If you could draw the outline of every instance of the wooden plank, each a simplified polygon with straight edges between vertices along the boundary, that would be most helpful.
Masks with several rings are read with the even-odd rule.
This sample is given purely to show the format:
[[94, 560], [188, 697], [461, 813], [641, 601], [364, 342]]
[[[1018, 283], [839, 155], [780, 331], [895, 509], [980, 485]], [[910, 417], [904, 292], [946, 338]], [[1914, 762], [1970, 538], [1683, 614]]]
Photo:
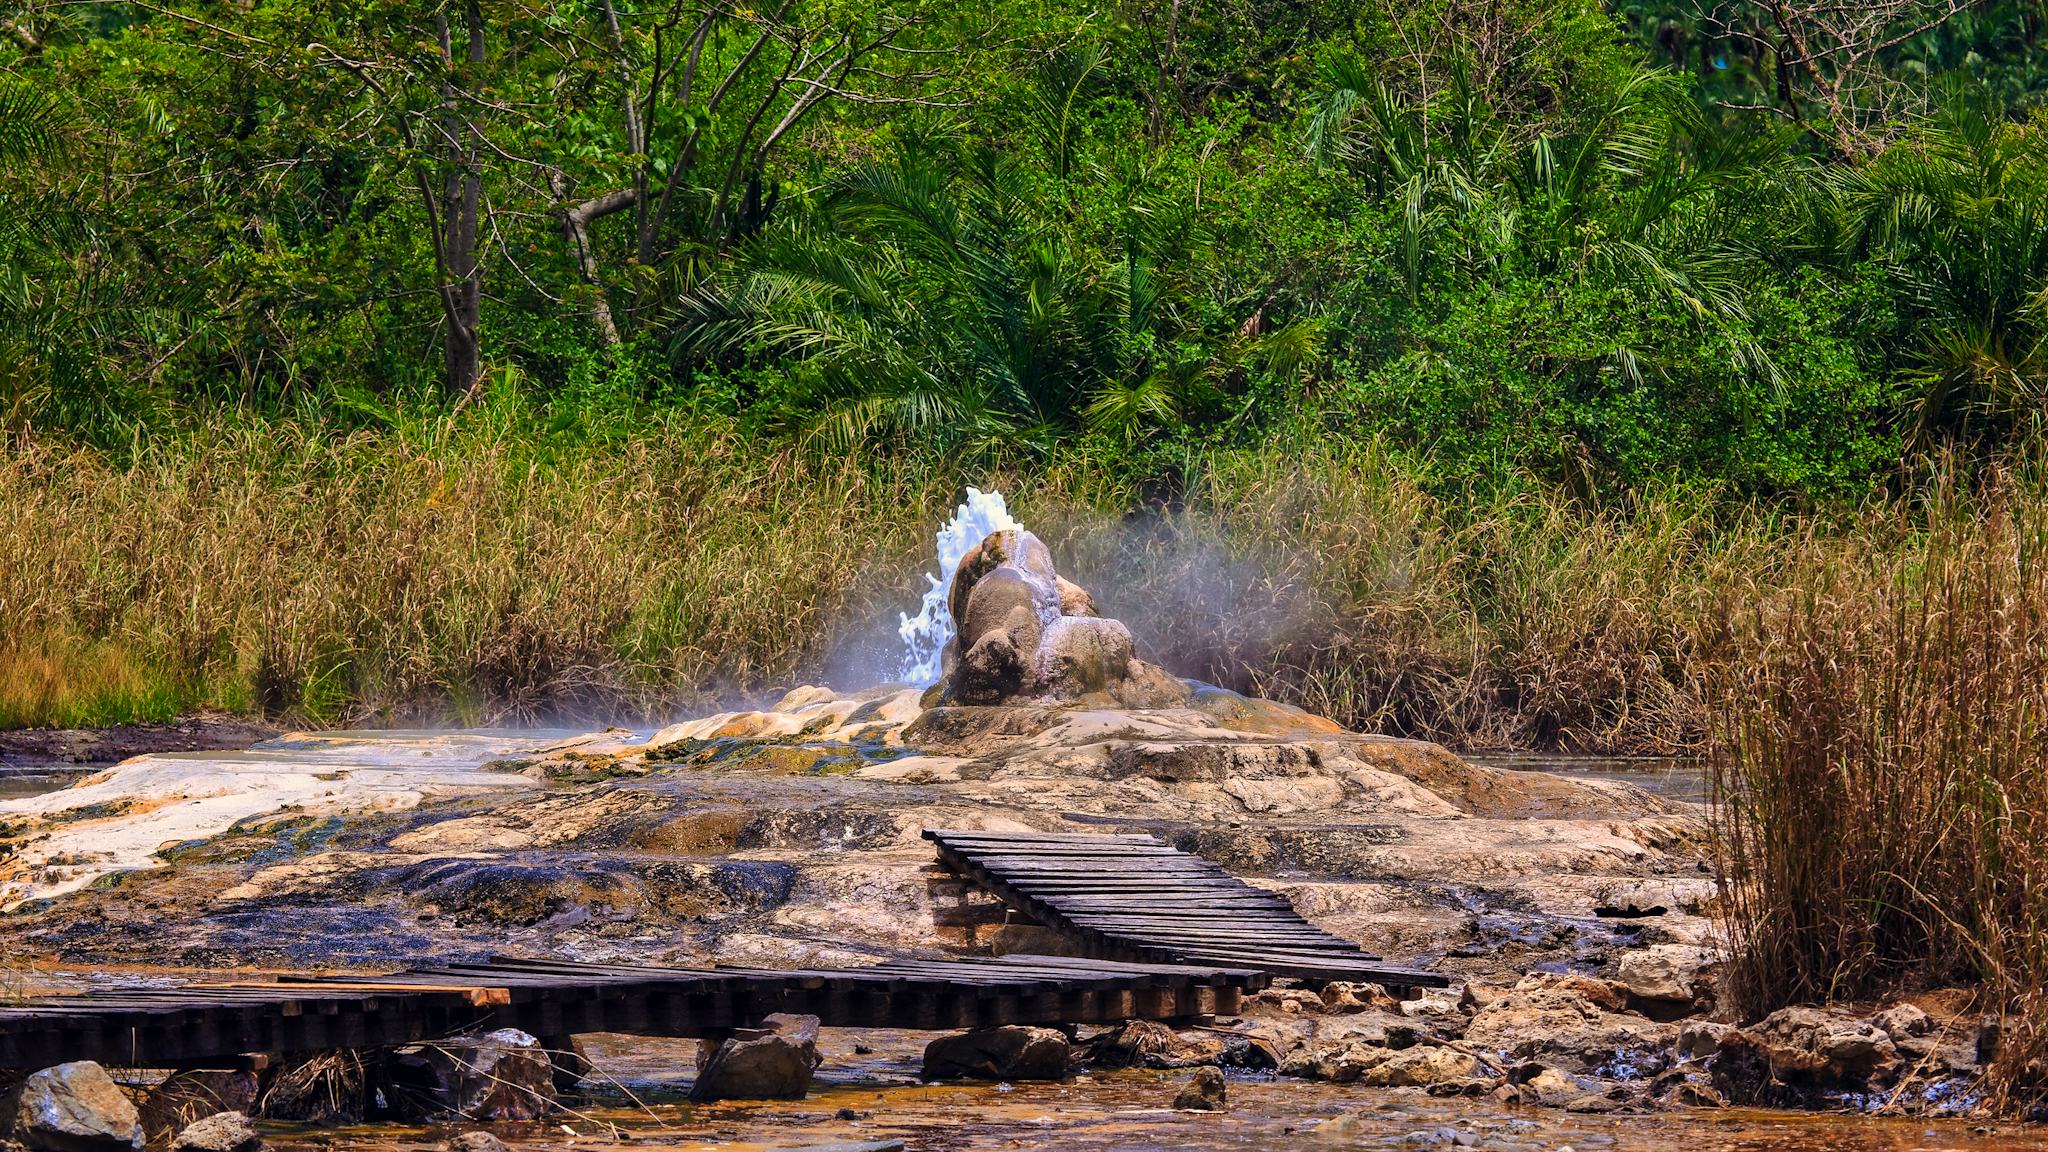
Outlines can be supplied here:
[[1401, 985], [1447, 986], [1449, 980], [1436, 974], [1374, 965], [1379, 958], [1305, 921], [1284, 897], [1248, 884], [1202, 858], [1127, 838], [1076, 836], [1036, 840], [926, 831], [944, 865], [992, 892], [1017, 912], [1077, 938], [1089, 953], [1147, 961], [1226, 962], [1315, 979], [1356, 979]]

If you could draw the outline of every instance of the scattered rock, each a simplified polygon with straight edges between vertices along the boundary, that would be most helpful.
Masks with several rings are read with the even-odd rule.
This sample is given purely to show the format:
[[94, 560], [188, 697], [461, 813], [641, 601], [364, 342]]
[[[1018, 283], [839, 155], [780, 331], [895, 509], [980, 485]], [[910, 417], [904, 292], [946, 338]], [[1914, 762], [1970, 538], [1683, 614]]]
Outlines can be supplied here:
[[453, 1115], [486, 1122], [533, 1120], [556, 1106], [555, 1072], [545, 1048], [533, 1036], [515, 1029], [501, 1029], [486, 1034], [400, 1049], [389, 1061], [393, 1103], [403, 1112], [418, 1116]]
[[260, 1134], [248, 1116], [242, 1111], [226, 1111], [210, 1115], [197, 1121], [178, 1133], [171, 1144], [172, 1152], [260, 1152], [265, 1146]]
[[821, 1061], [816, 1044], [819, 1018], [805, 1015], [773, 1014], [764, 1018], [761, 1028], [739, 1030], [716, 1047], [701, 1066], [690, 1097], [697, 1101], [732, 1099], [800, 1099], [807, 1093], [812, 1075]]
[[1221, 1071], [1215, 1067], [1205, 1066], [1197, 1069], [1192, 1077], [1181, 1089], [1174, 1099], [1173, 1106], [1176, 1110], [1191, 1111], [1226, 1111], [1226, 1083]]
[[145, 1138], [137, 1108], [97, 1062], [80, 1061], [41, 1070], [28, 1077], [20, 1087], [13, 1136], [35, 1152], [132, 1152], [143, 1147]]
[[1067, 1036], [1054, 1029], [1018, 1026], [1003, 1026], [943, 1037], [929, 1043], [924, 1054], [923, 1078], [928, 1081], [965, 1078], [1006, 1081], [1023, 1080], [1061, 1080], [1067, 1073], [1071, 1049]]
[[443, 1144], [444, 1152], [510, 1152], [509, 1146], [495, 1134], [485, 1131], [471, 1131], [458, 1134], [452, 1137]]
[[1356, 985], [1340, 981], [1332, 981], [1321, 988], [1320, 999], [1325, 1012], [1340, 1014], [1363, 1012], [1373, 1007], [1370, 986]]

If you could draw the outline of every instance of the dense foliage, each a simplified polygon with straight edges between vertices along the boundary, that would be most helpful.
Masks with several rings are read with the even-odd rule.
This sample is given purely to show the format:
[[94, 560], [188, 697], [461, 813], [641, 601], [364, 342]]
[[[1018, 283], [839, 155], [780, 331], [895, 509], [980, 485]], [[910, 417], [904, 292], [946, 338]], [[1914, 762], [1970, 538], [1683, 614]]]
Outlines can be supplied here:
[[2047, 384], [2048, 166], [2041, 143], [2040, 4], [1558, 4], [1511, 0], [1045, 0], [989, 6], [950, 0], [788, 0], [759, 8], [680, 0], [454, 0], [440, 5], [182, 2], [0, 9], [0, 420], [113, 445], [242, 413], [353, 427], [466, 407], [488, 387], [522, 390], [561, 428], [664, 408], [799, 442], [1018, 461], [1067, 445], [1157, 476], [1194, 448], [1255, 443], [1285, 430], [1392, 442], [1449, 485], [1531, 474], [1590, 493], [1618, 491], [1673, 472], [1764, 494], [1860, 492], [1936, 440], [1999, 443], [2038, 420]]

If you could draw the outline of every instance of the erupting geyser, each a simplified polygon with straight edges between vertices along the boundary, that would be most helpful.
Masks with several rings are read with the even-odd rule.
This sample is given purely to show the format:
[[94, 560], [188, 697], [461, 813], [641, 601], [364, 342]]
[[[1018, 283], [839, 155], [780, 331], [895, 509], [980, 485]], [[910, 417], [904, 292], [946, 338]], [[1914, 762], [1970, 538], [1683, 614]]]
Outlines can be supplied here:
[[968, 488], [968, 497], [937, 537], [941, 574], [932, 578], [918, 617], [903, 617], [899, 630], [910, 650], [904, 678], [921, 686], [944, 682], [936, 700], [957, 704], [995, 704], [1021, 700], [1077, 700], [1093, 696], [1127, 707], [1161, 707], [1185, 702], [1189, 689], [1176, 678], [1136, 658], [1130, 631], [1119, 621], [1099, 617], [1087, 591], [1057, 575], [1047, 546], [1009, 516], [1002, 494]]
[[900, 615], [899, 633], [906, 646], [908, 656], [900, 678], [905, 682], [923, 687], [936, 683], [944, 673], [943, 655], [956, 630], [948, 605], [949, 592], [963, 557], [993, 531], [1022, 528], [1008, 513], [1004, 496], [998, 491], [986, 492], [969, 486], [966, 501], [958, 506], [952, 519], [938, 531], [936, 542], [940, 570], [937, 576], [925, 575], [929, 585], [916, 616]]

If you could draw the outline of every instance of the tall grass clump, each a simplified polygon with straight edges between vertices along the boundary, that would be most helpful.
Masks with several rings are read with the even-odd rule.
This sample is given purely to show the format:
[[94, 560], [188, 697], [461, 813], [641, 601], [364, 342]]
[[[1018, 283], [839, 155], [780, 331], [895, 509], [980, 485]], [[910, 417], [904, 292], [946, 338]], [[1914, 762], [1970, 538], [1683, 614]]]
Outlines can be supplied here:
[[2048, 476], [2031, 464], [1967, 491], [1947, 468], [1928, 486], [1913, 538], [1896, 549], [1844, 558], [1828, 541], [1807, 541], [1808, 578], [1736, 609], [1715, 689], [1723, 724], [1714, 759], [1726, 913], [1735, 953], [1731, 987], [1746, 1010], [1757, 1015], [1790, 1003], [1868, 998], [1929, 986], [1981, 987], [1984, 1011], [1999, 1018], [2001, 1043], [1989, 1073], [1996, 1103], [2015, 1114], [2039, 1107], [2048, 1093]]

